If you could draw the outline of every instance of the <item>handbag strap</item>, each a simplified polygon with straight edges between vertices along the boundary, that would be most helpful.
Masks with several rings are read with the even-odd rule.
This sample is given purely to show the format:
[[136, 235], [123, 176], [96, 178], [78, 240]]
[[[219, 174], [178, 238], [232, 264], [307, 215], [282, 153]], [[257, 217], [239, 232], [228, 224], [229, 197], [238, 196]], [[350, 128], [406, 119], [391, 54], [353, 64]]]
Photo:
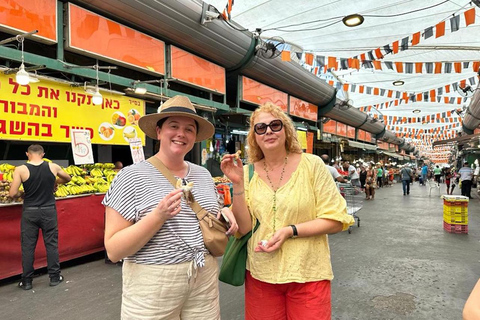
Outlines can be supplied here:
[[[249, 184], [254, 174], [254, 166], [253, 164], [249, 164], [248, 166], [249, 174]], [[260, 224], [258, 218], [256, 221], [256, 224], [252, 231], [252, 234], [257, 230]]]
[[[174, 176], [168, 168], [163, 164], [161, 160], [154, 156], [151, 157], [146, 160], [153, 165], [158, 171], [164, 175], [174, 187], [175, 189], [176, 185], [176, 181]], [[197, 216], [197, 217], [200, 220], [204, 218], [200, 214], [203, 208], [200, 206], [196, 200], [194, 200], [194, 201], [190, 203], [190, 206]]]

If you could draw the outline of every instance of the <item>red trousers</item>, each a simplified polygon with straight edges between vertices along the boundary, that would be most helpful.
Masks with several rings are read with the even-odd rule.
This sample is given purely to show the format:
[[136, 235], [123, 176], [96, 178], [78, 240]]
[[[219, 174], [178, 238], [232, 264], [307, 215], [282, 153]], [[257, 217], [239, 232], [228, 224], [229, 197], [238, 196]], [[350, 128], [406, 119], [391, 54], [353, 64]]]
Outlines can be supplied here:
[[260, 281], [253, 278], [247, 269], [245, 284], [245, 320], [331, 320], [331, 286], [328, 280], [303, 283], [271, 284]]

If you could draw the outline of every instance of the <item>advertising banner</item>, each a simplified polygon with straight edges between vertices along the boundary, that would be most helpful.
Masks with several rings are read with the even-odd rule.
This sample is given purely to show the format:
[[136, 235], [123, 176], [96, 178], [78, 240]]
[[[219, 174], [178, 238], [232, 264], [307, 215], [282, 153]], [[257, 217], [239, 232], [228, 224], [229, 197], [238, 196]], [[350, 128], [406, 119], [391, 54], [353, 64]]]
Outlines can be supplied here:
[[145, 114], [145, 104], [142, 100], [108, 92], [100, 91], [103, 97], [102, 105], [93, 105], [92, 100], [92, 94], [85, 91], [83, 87], [74, 87], [70, 85], [43, 79], [39, 82], [23, 86], [15, 82], [15, 75], [4, 75], [0, 73], [0, 139], [7, 140], [46, 141], [71, 143], [70, 135], [71, 129], [89, 130], [91, 144], [118, 145], [129, 145], [129, 139], [139, 137], [145, 144], [145, 135], [138, 127], [138, 119]]

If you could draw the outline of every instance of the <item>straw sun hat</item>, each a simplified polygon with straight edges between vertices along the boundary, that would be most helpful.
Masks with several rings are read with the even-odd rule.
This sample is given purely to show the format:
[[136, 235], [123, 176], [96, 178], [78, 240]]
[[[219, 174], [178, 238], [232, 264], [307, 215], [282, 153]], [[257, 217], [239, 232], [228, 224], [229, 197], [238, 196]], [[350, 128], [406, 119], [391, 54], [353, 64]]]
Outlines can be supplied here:
[[198, 127], [197, 128], [196, 142], [202, 141], [212, 136], [215, 130], [214, 126], [207, 120], [197, 114], [195, 109], [188, 97], [178, 95], [171, 98], [162, 105], [158, 113], [146, 115], [140, 118], [138, 124], [141, 130], [150, 138], [157, 140], [157, 136], [156, 129], [158, 121], [165, 118], [177, 116], [190, 118], [196, 121]]

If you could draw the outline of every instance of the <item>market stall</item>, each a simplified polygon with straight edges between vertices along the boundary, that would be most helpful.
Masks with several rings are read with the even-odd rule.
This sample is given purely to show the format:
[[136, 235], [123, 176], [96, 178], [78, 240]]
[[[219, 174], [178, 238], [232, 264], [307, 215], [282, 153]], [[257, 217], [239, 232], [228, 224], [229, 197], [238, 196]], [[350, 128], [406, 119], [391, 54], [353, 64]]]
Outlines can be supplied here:
[[[56, 203], [58, 215], [59, 247], [60, 262], [66, 261], [104, 250], [103, 242], [104, 228], [104, 208], [101, 202], [104, 196], [99, 194], [85, 194], [87, 195], [70, 196], [63, 198], [59, 198]], [[20, 235], [20, 227], [22, 208], [21, 203], [13, 203], [9, 204], [0, 204], [0, 225], [2, 229], [0, 233], [0, 268], [0, 279], [2, 279], [21, 274], [22, 270]], [[41, 268], [47, 265], [45, 248], [43, 244], [43, 239], [40, 231], [40, 234], [35, 255], [35, 269]]]

